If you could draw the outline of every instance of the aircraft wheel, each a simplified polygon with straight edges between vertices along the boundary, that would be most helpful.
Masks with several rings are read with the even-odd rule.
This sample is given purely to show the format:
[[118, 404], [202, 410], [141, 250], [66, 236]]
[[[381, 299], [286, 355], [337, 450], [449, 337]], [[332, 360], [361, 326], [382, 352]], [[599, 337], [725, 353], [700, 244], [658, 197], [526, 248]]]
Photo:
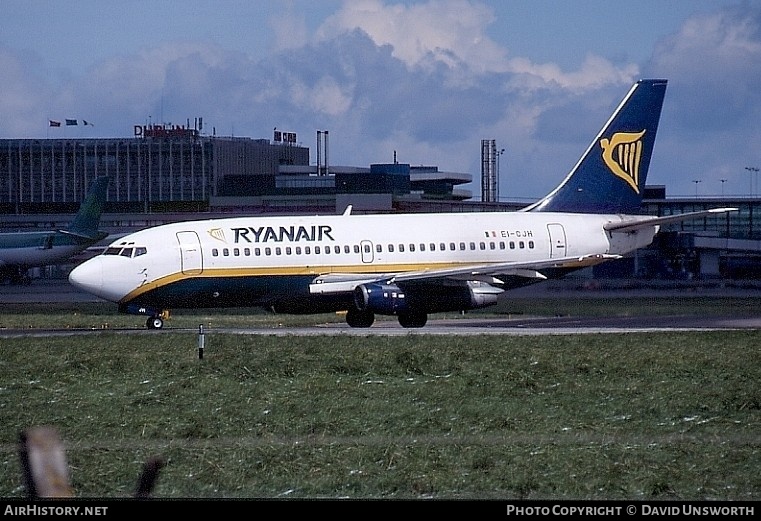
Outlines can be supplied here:
[[427, 322], [427, 313], [408, 313], [406, 314], [400, 314], [398, 318], [400, 325], [405, 328], [419, 328], [424, 327]]
[[349, 309], [346, 316], [346, 321], [349, 326], [355, 328], [365, 328], [369, 327], [373, 324], [374, 320], [374, 313], [367, 311], [361, 311], [354, 309]]
[[150, 329], [161, 329], [163, 326], [163, 319], [160, 317], [149, 317], [146, 323], [147, 328]]

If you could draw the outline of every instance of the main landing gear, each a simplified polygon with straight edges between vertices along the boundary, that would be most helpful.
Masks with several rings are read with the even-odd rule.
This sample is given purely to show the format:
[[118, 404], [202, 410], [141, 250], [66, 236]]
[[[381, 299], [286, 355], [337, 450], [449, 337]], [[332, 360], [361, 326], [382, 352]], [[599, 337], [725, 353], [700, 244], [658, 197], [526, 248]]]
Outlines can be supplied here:
[[369, 311], [361, 311], [357, 309], [348, 309], [346, 316], [346, 321], [349, 326], [353, 328], [368, 328], [374, 323], [375, 317], [373, 312]]
[[[349, 326], [353, 328], [369, 328], [374, 322], [375, 317], [373, 312], [369, 311], [363, 311], [356, 309], [348, 309], [346, 316], [346, 321]], [[427, 322], [427, 314], [424, 312], [409, 312], [398, 314], [398, 320], [400, 325], [405, 328], [419, 328], [424, 327]]]

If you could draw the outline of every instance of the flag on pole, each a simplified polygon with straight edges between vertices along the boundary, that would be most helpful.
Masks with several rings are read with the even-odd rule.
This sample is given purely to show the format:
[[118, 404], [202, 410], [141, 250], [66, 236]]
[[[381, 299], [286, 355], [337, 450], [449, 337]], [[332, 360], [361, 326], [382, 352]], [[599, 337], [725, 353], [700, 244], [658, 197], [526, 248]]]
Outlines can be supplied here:
[[75, 126], [78, 124], [76, 119], [66, 119], [66, 125], [69, 126]]
[[54, 120], [49, 120], [49, 126], [52, 127], [60, 127], [62, 122]]

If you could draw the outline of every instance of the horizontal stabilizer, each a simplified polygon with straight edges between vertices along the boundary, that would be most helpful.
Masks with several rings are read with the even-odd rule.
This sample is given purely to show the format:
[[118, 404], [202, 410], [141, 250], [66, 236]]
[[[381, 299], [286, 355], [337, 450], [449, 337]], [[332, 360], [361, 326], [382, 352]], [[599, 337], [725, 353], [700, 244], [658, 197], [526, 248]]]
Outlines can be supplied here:
[[611, 232], [630, 232], [645, 228], [700, 218], [713, 215], [737, 211], [737, 208], [717, 208], [708, 210], [660, 217], [647, 217], [643, 216], [618, 222], [610, 222], [604, 225], [605, 230]]

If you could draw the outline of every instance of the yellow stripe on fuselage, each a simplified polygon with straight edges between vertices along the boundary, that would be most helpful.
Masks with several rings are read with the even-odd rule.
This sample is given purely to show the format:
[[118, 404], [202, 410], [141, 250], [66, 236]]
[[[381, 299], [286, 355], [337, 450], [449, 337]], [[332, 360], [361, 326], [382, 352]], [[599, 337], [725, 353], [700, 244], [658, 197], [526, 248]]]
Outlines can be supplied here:
[[443, 269], [459, 267], [475, 263], [459, 262], [448, 262], [446, 263], [431, 263], [421, 264], [409, 263], [387, 264], [330, 265], [310, 266], [289, 266], [224, 268], [204, 268], [202, 272], [193, 274], [188, 274], [181, 272], [172, 273], [143, 284], [132, 291], [120, 300], [121, 303], [130, 302], [142, 295], [158, 288], [170, 285], [186, 279], [211, 278], [262, 277], [316, 276], [328, 274], [375, 274], [398, 273], [436, 269]]

